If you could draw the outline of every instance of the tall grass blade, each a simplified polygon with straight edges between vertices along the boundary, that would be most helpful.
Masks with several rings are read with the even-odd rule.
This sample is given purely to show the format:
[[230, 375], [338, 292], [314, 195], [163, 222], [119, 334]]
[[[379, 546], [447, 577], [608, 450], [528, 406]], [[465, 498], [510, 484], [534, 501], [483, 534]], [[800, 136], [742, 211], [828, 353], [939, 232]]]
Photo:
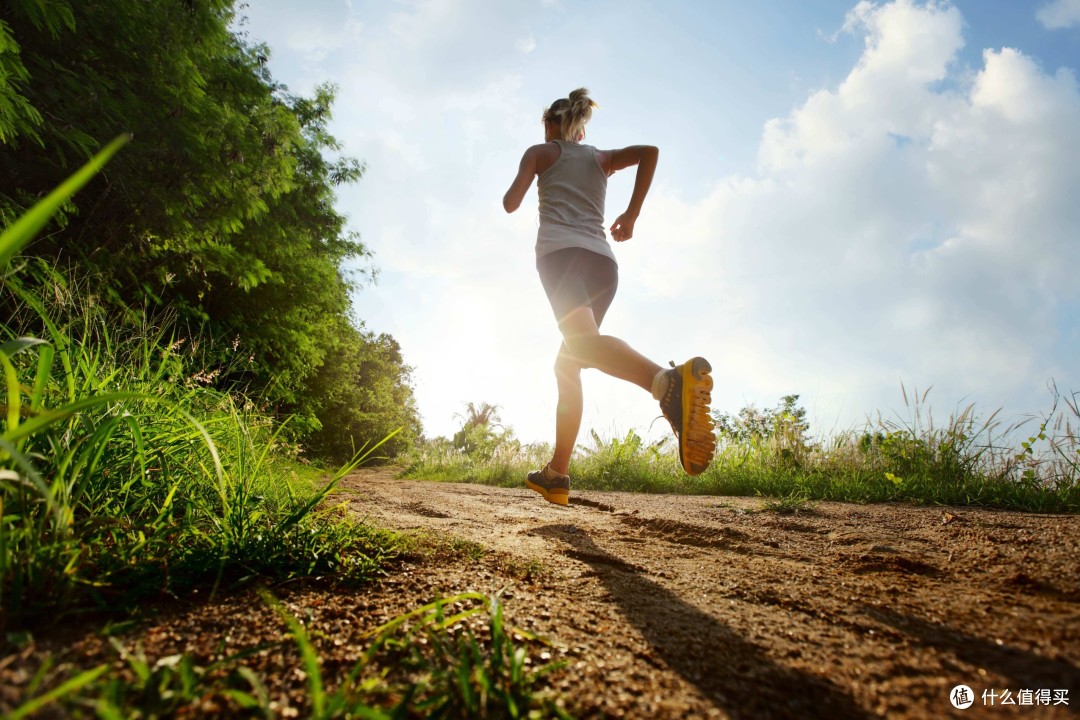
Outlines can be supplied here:
[[2, 364], [5, 381], [7, 398], [6, 405], [6, 432], [10, 433], [17, 430], [20, 418], [21, 390], [17, 371], [6, 354], [0, 351], [0, 364]]
[[79, 170], [21, 217], [0, 235], [0, 270], [5, 269], [13, 258], [44, 226], [58, 210], [62, 204], [98, 173], [118, 150], [130, 140], [131, 136], [126, 134], [115, 139]]
[[36, 712], [51, 703], [93, 682], [108, 669], [108, 665], [101, 665], [97, 667], [83, 672], [44, 694], [28, 701], [16, 709], [8, 716], [9, 720], [19, 720]]
[[313, 713], [314, 717], [322, 717], [324, 713], [326, 697], [323, 685], [318, 656], [302, 624], [297, 621], [272, 594], [265, 590], [260, 590], [260, 597], [271, 607], [286, 624], [300, 651], [305, 670], [308, 677]]
[[33, 387], [30, 396], [30, 413], [36, 413], [41, 410], [45, 392], [51, 373], [55, 352], [49, 344], [43, 341], [39, 352], [38, 365]]
[[430, 615], [439, 611], [444, 606], [466, 601], [486, 601], [488, 596], [475, 592], [466, 592], [447, 598], [441, 599], [417, 608], [407, 613], [402, 614], [388, 622], [368, 632], [365, 636], [384, 636], [390, 631], [403, 624], [415, 617], [423, 615]]
[[21, 484], [28, 485], [37, 491], [56, 517], [58, 526], [63, 525], [63, 509], [56, 502], [44, 480], [31, 463], [18, 449], [15, 445], [0, 437], [0, 451], [4, 451], [23, 471], [25, 477], [9, 471], [0, 474], [0, 480], [7, 480]]
[[69, 401], [74, 401], [77, 396], [74, 369], [72, 365], [68, 339], [52, 319], [39, 299], [24, 289], [16, 282], [9, 282], [8, 286], [18, 298], [34, 311], [36, 317], [42, 321], [48, 331], [52, 345], [59, 354], [63, 366], [68, 398]]
[[305, 504], [295, 511], [282, 522], [282, 527], [288, 527], [297, 523], [310, 513], [336, 486], [340, 481], [344, 477], [372, 455], [376, 449], [388, 441], [404, 429], [400, 427], [369, 448], [364, 448], [348, 463], [337, 471], [330, 481], [321, 489]]
[[83, 399], [71, 403], [55, 410], [48, 411], [31, 418], [14, 428], [10, 427], [0, 438], [8, 442], [13, 443], [42, 431], [50, 425], [65, 420], [78, 413], [87, 410], [107, 405], [121, 400], [140, 399], [151, 401], [156, 398], [139, 393], [127, 392], [114, 392]]
[[22, 351], [38, 345], [47, 344], [44, 340], [28, 337], [20, 337], [6, 342], [0, 345], [0, 352], [10, 357]]

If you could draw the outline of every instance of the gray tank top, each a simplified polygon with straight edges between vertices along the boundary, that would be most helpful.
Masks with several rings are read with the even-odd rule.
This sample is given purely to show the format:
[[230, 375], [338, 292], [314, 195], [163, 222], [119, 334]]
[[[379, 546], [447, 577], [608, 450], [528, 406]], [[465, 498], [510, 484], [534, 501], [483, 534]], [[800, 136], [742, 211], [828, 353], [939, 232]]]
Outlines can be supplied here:
[[596, 147], [556, 140], [560, 148], [560, 156], [554, 164], [540, 175], [538, 182], [539, 208], [539, 227], [536, 246], [537, 259], [558, 250], [569, 248], [583, 248], [616, 260], [604, 229], [604, 217], [607, 177], [599, 165]]

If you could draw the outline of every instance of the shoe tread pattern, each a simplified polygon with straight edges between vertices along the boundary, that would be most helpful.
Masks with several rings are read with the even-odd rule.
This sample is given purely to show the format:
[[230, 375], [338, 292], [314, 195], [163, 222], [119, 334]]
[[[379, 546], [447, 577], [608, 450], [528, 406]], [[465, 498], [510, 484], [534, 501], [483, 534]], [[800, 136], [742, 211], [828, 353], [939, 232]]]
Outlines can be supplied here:
[[679, 435], [680, 449], [680, 458], [685, 471], [692, 476], [699, 475], [707, 469], [715, 453], [716, 442], [714, 430], [715, 425], [710, 414], [711, 392], [713, 385], [711, 374], [711, 366], [705, 358], [695, 357], [678, 368], [682, 383], [682, 401], [681, 424]]

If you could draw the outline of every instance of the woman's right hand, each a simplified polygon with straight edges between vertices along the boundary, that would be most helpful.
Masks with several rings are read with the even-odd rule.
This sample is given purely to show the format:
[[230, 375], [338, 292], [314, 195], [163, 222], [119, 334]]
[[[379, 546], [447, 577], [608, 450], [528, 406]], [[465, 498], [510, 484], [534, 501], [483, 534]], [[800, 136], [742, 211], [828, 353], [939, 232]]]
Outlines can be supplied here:
[[610, 228], [612, 237], [615, 241], [620, 242], [631, 239], [633, 235], [634, 227], [637, 217], [629, 212], [623, 212], [614, 222]]

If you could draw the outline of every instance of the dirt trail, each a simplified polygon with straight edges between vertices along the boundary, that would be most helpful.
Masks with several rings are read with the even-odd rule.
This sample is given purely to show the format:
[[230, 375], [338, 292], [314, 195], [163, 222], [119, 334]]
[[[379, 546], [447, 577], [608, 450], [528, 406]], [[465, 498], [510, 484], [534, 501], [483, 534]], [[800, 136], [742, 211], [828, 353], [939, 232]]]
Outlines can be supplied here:
[[[507, 621], [558, 643], [552, 655], [568, 665], [548, 678], [573, 714], [581, 717], [894, 718], [982, 717], [1070, 718], [1080, 713], [1080, 518], [943, 508], [819, 503], [794, 515], [762, 510], [761, 499], [669, 496], [573, 491], [570, 508], [551, 505], [529, 490], [397, 480], [389, 470], [359, 472], [343, 481], [344, 498], [357, 516], [379, 526], [478, 543], [490, 552], [444, 551], [404, 559], [382, 580], [351, 591], [317, 582], [284, 583], [272, 589], [294, 617], [303, 619], [330, 683], [351, 670], [368, 645], [368, 631], [433, 599], [470, 591], [502, 591]], [[129, 674], [110, 642], [144, 654], [152, 667], [184, 652], [203, 667], [237, 653], [265, 683], [274, 715], [299, 718], [309, 705], [308, 684], [295, 645], [284, 636], [282, 621], [247, 584], [206, 599], [206, 593], [147, 607], [137, 622], [113, 630], [110, 641], [95, 622], [67, 622], [39, 633], [27, 645], [0, 644], [0, 715], [18, 705], [44, 664], [47, 685], [103, 662]], [[950, 691], [961, 683], [973, 689], [975, 704], [962, 712], [949, 704]], [[184, 711], [197, 717], [221, 714], [220, 697], [209, 695]], [[1054, 691], [1067, 691], [1068, 705], [1054, 703]], [[984, 691], [995, 693], [993, 707], [983, 700]]]
[[[353, 511], [377, 525], [408, 531], [420, 530], [469, 540], [544, 571], [515, 578], [476, 561], [413, 569], [384, 588], [387, 594], [422, 601], [432, 594], [505, 588], [508, 619], [566, 645], [571, 670], [558, 679], [559, 689], [586, 715], [640, 717], [1000, 717], [1076, 717], [1080, 708], [1080, 517], [928, 507], [819, 503], [793, 515], [764, 510], [760, 499], [670, 496], [574, 491], [568, 508], [551, 505], [529, 490], [397, 480], [388, 470], [354, 474], [345, 481]], [[961, 712], [949, 703], [950, 690], [961, 683], [971, 687], [976, 703]], [[1039, 691], [1067, 690], [1068, 705], [1039, 704]], [[982, 697], [984, 689], [998, 694], [993, 707]], [[1015, 704], [998, 704], [1005, 689]]]

